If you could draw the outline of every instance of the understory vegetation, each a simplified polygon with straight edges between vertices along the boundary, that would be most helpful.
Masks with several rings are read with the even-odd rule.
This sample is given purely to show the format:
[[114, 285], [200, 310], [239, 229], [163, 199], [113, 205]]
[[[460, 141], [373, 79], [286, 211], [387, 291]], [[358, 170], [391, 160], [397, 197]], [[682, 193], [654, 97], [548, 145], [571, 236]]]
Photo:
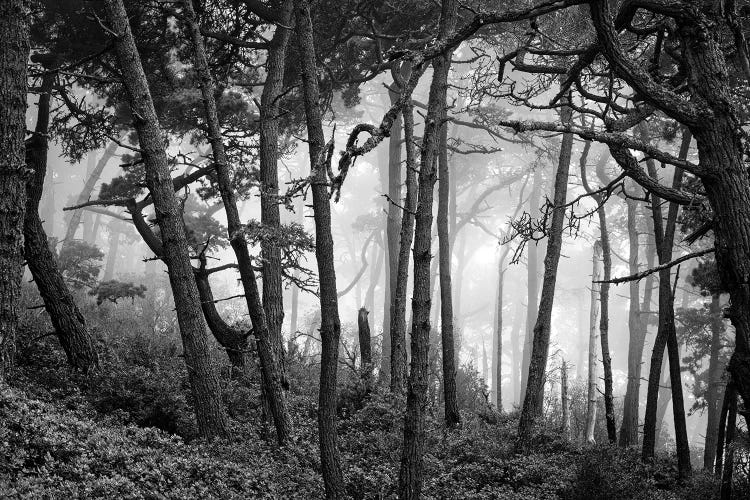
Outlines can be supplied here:
[[[231, 418], [233, 439], [208, 442], [197, 438], [178, 333], [173, 325], [154, 330], [135, 314], [159, 303], [150, 291], [146, 299], [96, 306], [90, 301], [85, 309], [101, 356], [101, 368], [88, 375], [70, 373], [55, 337], [38, 337], [47, 327], [45, 317], [30, 309], [24, 319], [16, 371], [0, 396], [0, 487], [4, 498], [317, 498], [324, 496], [316, 440], [316, 413], [315, 358], [289, 357], [290, 409], [297, 425], [293, 443], [279, 449], [269, 437], [273, 427], [263, 420], [257, 366], [250, 369], [246, 380], [234, 380], [224, 354], [215, 345], [212, 354], [221, 371], [222, 397]], [[651, 465], [643, 465], [636, 449], [584, 445], [564, 438], [560, 430], [559, 402], [551, 400], [530, 454], [514, 453], [518, 413], [499, 413], [487, 402], [484, 383], [471, 366], [463, 365], [457, 376], [463, 422], [457, 430], [445, 430], [438, 398], [440, 380], [433, 380], [426, 422], [424, 498], [509, 499], [561, 498], [566, 499], [706, 499], [715, 496], [719, 485], [711, 475], [697, 473], [686, 482], [680, 482], [673, 458], [664, 453]], [[347, 494], [354, 498], [396, 498], [404, 401], [379, 388], [367, 394], [358, 374], [344, 367], [339, 385], [339, 441], [346, 468]], [[573, 383], [571, 410], [585, 414], [585, 396], [578, 397]], [[735, 491], [748, 491], [747, 474], [735, 474]], [[602, 417], [596, 430], [606, 436]], [[27, 300], [33, 301], [33, 292], [27, 288]], [[344, 331], [344, 342], [355, 334]]]

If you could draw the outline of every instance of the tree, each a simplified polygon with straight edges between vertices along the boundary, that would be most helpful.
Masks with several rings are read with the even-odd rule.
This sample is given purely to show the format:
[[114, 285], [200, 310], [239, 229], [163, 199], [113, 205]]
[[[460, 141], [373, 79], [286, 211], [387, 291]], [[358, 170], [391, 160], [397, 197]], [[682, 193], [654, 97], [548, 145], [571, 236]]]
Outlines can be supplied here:
[[[236, 256], [242, 284], [257, 343], [258, 352], [263, 372], [263, 386], [273, 417], [279, 444], [283, 445], [289, 440], [292, 429], [291, 419], [286, 405], [285, 388], [286, 382], [282, 376], [283, 372], [278, 358], [284, 354], [280, 339], [273, 339], [258, 289], [253, 266], [229, 174], [229, 160], [225, 151], [215, 98], [215, 86], [209, 69], [202, 36], [191, 0], [184, 0], [183, 5], [185, 20], [194, 50], [194, 65], [198, 74], [209, 138], [212, 148], [217, 181], [227, 219], [228, 238]], [[277, 258], [278, 285], [280, 288], [280, 249], [277, 245], [274, 254]], [[280, 322], [276, 316], [277, 333], [280, 338]], [[279, 221], [276, 216], [276, 227]]]
[[[530, 444], [534, 423], [541, 416], [544, 393], [544, 388], [551, 330], [552, 311], [558, 266], [562, 245], [562, 235], [566, 209], [566, 198], [573, 139], [573, 134], [563, 134], [560, 150], [560, 154], [555, 176], [552, 220], [548, 235], [547, 253], [545, 259], [545, 270], [538, 314], [534, 328], [534, 335], [527, 383], [518, 430], [518, 444], [521, 450]], [[569, 124], [572, 118], [572, 109], [568, 106], [564, 106], [561, 111], [561, 120], [563, 124]]]
[[[424, 430], [424, 413], [428, 380], [428, 355], [430, 331], [430, 310], [431, 306], [430, 293], [431, 231], [433, 216], [433, 188], [437, 179], [440, 129], [444, 124], [447, 90], [447, 75], [449, 67], [446, 60], [437, 58], [433, 63], [434, 70], [429, 92], [428, 107], [420, 153], [420, 164], [418, 180], [418, 197], [416, 207], [413, 257], [414, 261], [414, 281], [412, 303], [411, 361], [408, 383], [407, 404], [404, 425], [404, 437], [399, 478], [399, 494], [402, 499], [419, 499], [421, 494], [423, 466]], [[438, 40], [446, 40], [455, 26], [456, 2], [452, 0], [442, 0], [438, 36]]]
[[316, 241], [316, 256], [320, 286], [321, 325], [320, 330], [322, 344], [319, 393], [318, 421], [321, 463], [327, 499], [343, 498], [345, 491], [345, 485], [341, 467], [337, 439], [336, 406], [337, 397], [336, 390], [338, 351], [341, 329], [338, 306], [333, 240], [331, 230], [331, 215], [328, 188], [327, 169], [330, 165], [333, 146], [333, 142], [327, 145], [324, 138], [319, 98], [315, 49], [309, 3], [305, 0], [295, 0], [294, 10], [296, 31], [302, 60], [301, 68], [311, 170], [310, 187], [312, 191]]
[[27, 197], [24, 224], [24, 257], [41, 296], [55, 332], [66, 355], [68, 363], [73, 369], [86, 372], [98, 365], [98, 356], [84, 317], [80, 311], [66, 283], [66, 279], [74, 281], [74, 287], [93, 284], [99, 272], [99, 267], [94, 261], [101, 258], [102, 254], [98, 249], [87, 244], [69, 245], [61, 250], [60, 256], [56, 256], [53, 252], [39, 216], [39, 206], [43, 191], [47, 165], [50, 108], [53, 86], [56, 76], [56, 57], [36, 55], [36, 59], [42, 61], [45, 72], [41, 82], [36, 125], [33, 136], [26, 143], [26, 164], [31, 173], [26, 184]]
[[[447, 89], [444, 95], [440, 95], [442, 111], [435, 119], [440, 121], [437, 146], [438, 196], [437, 227], [439, 244], [438, 249], [440, 296], [441, 332], [443, 378], [444, 416], [447, 427], [455, 427], [461, 423], [456, 391], [456, 349], [454, 337], [453, 294], [451, 276], [451, 267], [452, 257], [448, 218], [450, 191], [450, 171], [448, 161], [447, 141], [448, 133], [446, 119]], [[433, 61], [434, 72], [443, 80], [439, 83], [447, 88], [448, 79], [451, 63], [452, 51], [448, 51]], [[443, 7], [442, 14], [447, 18], [441, 19], [442, 27], [447, 34], [455, 28], [456, 20], [455, 6]], [[455, 216], [451, 219], [455, 224]]]
[[23, 230], [26, 201], [24, 148], [27, 81], [26, 65], [30, 50], [29, 37], [29, 20], [28, 3], [23, 0], [4, 1], [0, 5], [0, 110], [0, 198], [0, 381], [4, 381], [7, 372], [13, 361], [20, 300], [20, 288], [23, 264]]
[[146, 171], [146, 182], [155, 206], [159, 227], [163, 236], [164, 261], [167, 265], [183, 344], [199, 431], [202, 436], [209, 438], [226, 436], [228, 432], [226, 416], [221, 401], [218, 379], [210, 360], [203, 316], [200, 310], [200, 300], [190, 261], [186, 236], [170, 173], [159, 123], [122, 0], [107, 0], [105, 4], [110, 26], [115, 35], [114, 42], [122, 72], [125, 77], [123, 81], [132, 112]]
[[597, 358], [596, 354], [599, 334], [599, 329], [597, 325], [597, 319], [599, 315], [599, 302], [601, 295], [599, 289], [600, 285], [601, 267], [601, 259], [602, 249], [600, 241], [595, 241], [592, 258], [593, 266], [592, 275], [591, 298], [589, 325], [588, 366], [587, 406], [585, 434], [587, 443], [591, 444], [595, 444], [595, 439], [594, 434], [596, 421], [597, 401], [598, 397], [597, 390]]

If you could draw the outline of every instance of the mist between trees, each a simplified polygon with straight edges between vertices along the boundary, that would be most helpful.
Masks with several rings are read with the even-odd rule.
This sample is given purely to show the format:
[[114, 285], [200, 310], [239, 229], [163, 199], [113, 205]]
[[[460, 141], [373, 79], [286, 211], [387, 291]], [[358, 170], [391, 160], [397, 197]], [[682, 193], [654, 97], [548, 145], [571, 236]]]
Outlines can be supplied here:
[[170, 2], [9, 0], [0, 4], [0, 418], [0, 489], [10, 497], [333, 498], [743, 498], [750, 491], [747, 422], [750, 397], [750, 189], [748, 130], [750, 1], [657, 0], [455, 1], [183, 0]]

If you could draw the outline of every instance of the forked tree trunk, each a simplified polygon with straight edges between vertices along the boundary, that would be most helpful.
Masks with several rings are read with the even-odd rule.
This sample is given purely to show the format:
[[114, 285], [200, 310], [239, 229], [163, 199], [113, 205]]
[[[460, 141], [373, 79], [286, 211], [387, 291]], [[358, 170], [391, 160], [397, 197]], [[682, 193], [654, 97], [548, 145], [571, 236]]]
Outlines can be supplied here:
[[[524, 449], [530, 444], [535, 423], [542, 413], [547, 362], [551, 330], [552, 313], [557, 275], [557, 270], [561, 252], [563, 225], [565, 220], [567, 188], [573, 141], [573, 135], [565, 132], [560, 147], [560, 154], [555, 176], [552, 220], [548, 235], [547, 250], [545, 258], [545, 269], [538, 314], [533, 333], [533, 342], [526, 390], [519, 423], [518, 440], [518, 449]], [[570, 124], [572, 117], [572, 109], [565, 105], [561, 111], [561, 120], [563, 124]]]
[[114, 41], [128, 99], [133, 114], [145, 165], [147, 186], [154, 201], [157, 220], [164, 242], [164, 260], [167, 265], [175, 303], [177, 318], [182, 338], [199, 433], [205, 438], [222, 437], [228, 434], [227, 420], [222, 403], [220, 386], [210, 358], [206, 333], [206, 327], [200, 307], [200, 301], [190, 261], [189, 251], [180, 209], [175, 195], [162, 133], [122, 0], [106, 0], [105, 4], [110, 27], [116, 35]]
[[51, 92], [56, 76], [53, 72], [43, 77], [38, 107], [37, 122], [33, 138], [27, 143], [26, 156], [27, 166], [32, 173], [26, 184], [27, 199], [24, 226], [24, 255], [57, 336], [66, 355], [68, 363], [72, 369], [86, 372], [98, 365], [98, 357], [84, 318], [68, 288], [59, 269], [38, 213], [46, 172], [48, 148], [48, 132]]
[[[447, 154], [447, 125], [443, 123], [439, 130], [438, 157], [438, 202], [437, 225], [439, 245], [439, 267], [442, 357], [443, 379], [444, 414], [446, 426], [450, 428], [460, 424], [460, 415], [458, 407], [456, 388], [456, 347], [454, 337], [453, 297], [451, 274], [451, 264], [452, 258], [448, 220], [448, 215], [450, 192], [450, 173]], [[452, 51], [434, 62], [436, 70], [444, 75], [446, 86]], [[445, 111], [441, 116], [441, 122], [444, 121]]]
[[409, 101], [402, 111], [406, 152], [406, 192], [402, 214], [399, 241], [398, 265], [397, 269], [391, 316], [390, 334], [391, 338], [391, 362], [390, 391], [394, 393], [402, 393], [405, 389], [407, 357], [406, 348], [406, 299], [408, 284], [410, 253], [414, 232], [415, 214], [417, 203], [417, 192], [416, 157], [414, 139], [413, 106]]
[[283, 446], [290, 438], [292, 427], [291, 419], [287, 407], [285, 391], [288, 386], [280, 362], [283, 352], [280, 336], [280, 324], [278, 338], [271, 332], [260, 296], [246, 239], [244, 233], [229, 173], [229, 163], [224, 147], [215, 98], [215, 86], [209, 68], [203, 40], [191, 0], [185, 0], [182, 5], [187, 26], [194, 52], [194, 64], [199, 78], [206, 122], [213, 154], [217, 182], [227, 218], [228, 239], [236, 257], [240, 276], [257, 346], [262, 372], [264, 394], [273, 417], [278, 443]]
[[[658, 394], [658, 385], [665, 344], [668, 352], [669, 368], [679, 472], [682, 478], [688, 476], [691, 471], [690, 455], [685, 417], [685, 413], [674, 314], [674, 299], [671, 280], [671, 270], [667, 268], [659, 271], [659, 325], [654, 345], [650, 370], [644, 431], [642, 456], [645, 461], [653, 458], [656, 438], [656, 410]], [[675, 229], [679, 207], [674, 203], [670, 203], [666, 223], [662, 219], [660, 200], [652, 194], [652, 210], [656, 245], [660, 265], [670, 261], [672, 257]], [[683, 134], [679, 157], [685, 159], [688, 153], [692, 136], [686, 128]], [[679, 190], [682, 183], [682, 170], [675, 169], [672, 187]], [[648, 160], [647, 164], [650, 176], [656, 178], [656, 168], [652, 160]]]
[[341, 330], [337, 297], [334, 250], [331, 228], [331, 217], [330, 202], [327, 187], [326, 166], [330, 159], [331, 152], [325, 144], [319, 98], [315, 49], [309, 3], [305, 0], [295, 0], [295, 15], [297, 35], [302, 62], [301, 66], [308, 137], [316, 242], [316, 256], [320, 286], [321, 326], [320, 331], [322, 344], [320, 378], [318, 420], [321, 460], [321, 465], [327, 498], [332, 499], [345, 497], [345, 485], [340, 462], [340, 456], [337, 443], [336, 395], [336, 384], [340, 334]]
[[[433, 193], [437, 175], [440, 129], [446, 106], [448, 66], [440, 56], [433, 61], [433, 74], [429, 93], [427, 115], [422, 139], [413, 255], [414, 261], [414, 286], [412, 306], [411, 361], [407, 397], [407, 405], [404, 423], [404, 437], [399, 478], [399, 495], [402, 500], [420, 499], [423, 479], [424, 432], [428, 379], [431, 295], [431, 251], [433, 211]], [[445, 39], [455, 26], [456, 0], [442, 0], [438, 39]]]
[[585, 436], [586, 442], [590, 444], [595, 444], [595, 430], [598, 392], [597, 387], [598, 378], [597, 371], [597, 365], [598, 363], [596, 354], [599, 341], [599, 329], [597, 324], [597, 320], [599, 315], [600, 284], [601, 272], [601, 263], [602, 250], [600, 241], [595, 241], [592, 259], [593, 263], [591, 293], [591, 300], [589, 322], [588, 370], [587, 401]]
[[26, 131], [27, 65], [30, 50], [29, 39], [29, 20], [28, 2], [21, 0], [10, 0], [0, 3], [0, 111], [0, 181], [0, 384], [4, 381], [6, 373], [12, 364], [14, 356], [16, 335], [19, 320], [20, 290], [23, 268], [23, 235], [26, 200], [24, 141]]

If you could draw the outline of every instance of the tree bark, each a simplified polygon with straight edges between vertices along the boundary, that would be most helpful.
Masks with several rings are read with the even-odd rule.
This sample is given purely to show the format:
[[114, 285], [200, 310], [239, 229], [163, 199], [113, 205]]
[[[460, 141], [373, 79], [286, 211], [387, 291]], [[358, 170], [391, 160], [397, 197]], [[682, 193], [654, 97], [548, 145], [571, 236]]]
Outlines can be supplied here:
[[[439, 134], [446, 108], [448, 64], [441, 64], [440, 57], [433, 61], [433, 74], [429, 93], [427, 113], [421, 146], [413, 256], [414, 260], [414, 286], [412, 302], [411, 364], [408, 384], [406, 412], [404, 422], [404, 437], [399, 478], [399, 497], [405, 500], [420, 499], [423, 479], [424, 428], [428, 377], [431, 295], [431, 232], [433, 217], [433, 194], [438, 165]], [[455, 26], [456, 0], [442, 0], [438, 39], [445, 39]]]
[[55, 73], [48, 73], [43, 77], [38, 108], [37, 120], [34, 136], [28, 141], [26, 149], [26, 162], [31, 174], [26, 186], [26, 214], [24, 224], [24, 255], [56, 334], [66, 355], [68, 363], [72, 369], [86, 372], [98, 365], [98, 357], [84, 318], [68, 288], [59, 269], [38, 213], [46, 172], [48, 148], [48, 133], [51, 92], [56, 77]]
[[[264, 394], [273, 417], [278, 442], [281, 446], [287, 443], [292, 433], [292, 423], [287, 406], [285, 391], [288, 385], [285, 379], [280, 361], [283, 351], [281, 344], [279, 323], [279, 335], [275, 338], [270, 329], [258, 289], [252, 262], [240, 217], [229, 173], [229, 162], [225, 151], [215, 98], [216, 89], [209, 69], [202, 36], [191, 0], [184, 0], [183, 8], [188, 31], [194, 50], [194, 64], [199, 78], [206, 123], [213, 154], [217, 182], [227, 219], [228, 238], [237, 260], [242, 285], [256, 341], [262, 372]], [[283, 309], [280, 316], [283, 320]]]
[[[437, 222], [438, 240], [441, 324], [444, 411], [445, 425], [450, 428], [458, 426], [461, 420], [458, 406], [456, 388], [456, 355], [454, 333], [453, 300], [451, 274], [451, 264], [452, 258], [450, 237], [448, 223], [448, 216], [450, 192], [450, 173], [447, 152], [447, 127], [444, 121], [446, 114], [444, 110], [440, 118], [442, 124], [439, 131], [438, 156], [438, 203]], [[434, 60], [435, 73], [440, 72], [441, 78], [444, 74], [446, 86], [452, 52]]]
[[[561, 143], [559, 160], [555, 177], [554, 192], [554, 204], [545, 260], [545, 271], [537, 319], [534, 327], [532, 351], [530, 360], [527, 385], [519, 424], [518, 441], [519, 449], [524, 449], [530, 444], [535, 423], [542, 413], [547, 361], [551, 331], [551, 323], [558, 264], [561, 252], [563, 227], [566, 210], [565, 206], [573, 140], [572, 133], [565, 133]], [[565, 105], [561, 111], [561, 122], [568, 125], [572, 118], [572, 109]]]
[[168, 269], [190, 382], [199, 431], [206, 438], [223, 437], [228, 434], [227, 420], [222, 404], [218, 378], [213, 368], [209, 353], [204, 319], [200, 307], [200, 301], [190, 261], [188, 246], [179, 206], [176, 200], [162, 133], [140, 59], [122, 0], [106, 0], [105, 4], [111, 29], [116, 33], [115, 45], [134, 122], [145, 163], [146, 183], [153, 199], [157, 219], [163, 239], [164, 259]]
[[596, 282], [600, 281], [601, 271], [601, 257], [602, 251], [600, 241], [595, 241], [592, 259], [593, 265], [592, 275], [589, 338], [588, 355], [588, 380], [586, 421], [585, 432], [586, 442], [590, 444], [595, 444], [595, 436], [594, 434], [596, 421], [597, 403], [597, 384], [598, 380], [597, 371], [597, 359], [596, 354], [598, 341], [599, 331], [597, 324], [597, 319], [599, 314], [600, 284]]
[[30, 49], [29, 38], [29, 18], [28, 3], [23, 0], [11, 0], [0, 3], [0, 110], [0, 199], [0, 382], [4, 381], [8, 369], [12, 366], [15, 350], [16, 333], [19, 321], [20, 289], [23, 270], [23, 233], [26, 198], [25, 180], [26, 174], [24, 139], [26, 130], [27, 64]]
[[[87, 172], [87, 179], [83, 188], [78, 196], [75, 204], [79, 205], [86, 202], [90, 199], [97, 182], [100, 178], [104, 169], [118, 148], [118, 144], [114, 142], [110, 142], [105, 149], [101, 157], [94, 167], [91, 172]], [[73, 241], [85, 211], [84, 209], [75, 209], [71, 214], [63, 241], [63, 246], [67, 246]]]
[[413, 107], [410, 100], [402, 111], [406, 152], [406, 192], [400, 227], [398, 262], [392, 308], [390, 333], [391, 339], [391, 365], [390, 387], [391, 393], [402, 393], [405, 387], [407, 358], [406, 351], [406, 299], [408, 284], [410, 254], [414, 231], [415, 213], [417, 202], [417, 192], [416, 157], [414, 139]]
[[340, 463], [340, 456], [337, 444], [336, 399], [336, 385], [339, 343], [341, 330], [337, 297], [333, 239], [331, 231], [331, 217], [330, 202], [327, 187], [326, 168], [331, 152], [325, 144], [319, 98], [315, 49], [309, 3], [305, 0], [295, 0], [295, 13], [297, 37], [302, 58], [301, 66], [311, 168], [311, 181], [316, 239], [316, 256], [320, 286], [321, 322], [320, 332], [322, 341], [318, 420], [322, 471], [327, 498], [332, 499], [345, 497], [345, 484]]

